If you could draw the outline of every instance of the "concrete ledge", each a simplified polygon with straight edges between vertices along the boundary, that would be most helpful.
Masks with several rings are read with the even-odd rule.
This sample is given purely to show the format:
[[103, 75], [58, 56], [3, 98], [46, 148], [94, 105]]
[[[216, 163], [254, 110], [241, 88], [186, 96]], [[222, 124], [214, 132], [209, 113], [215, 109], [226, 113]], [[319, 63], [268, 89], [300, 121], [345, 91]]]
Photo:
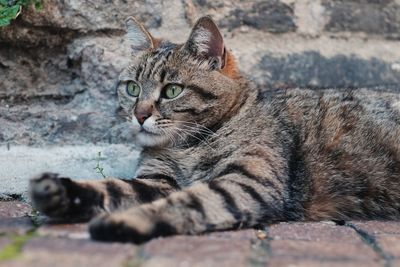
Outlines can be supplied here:
[[[46, 171], [59, 173], [64, 176], [70, 177], [76, 179], [103, 179], [102, 175], [96, 172], [95, 168], [98, 163], [104, 170], [104, 174], [108, 177], [129, 178], [133, 177], [139, 155], [139, 151], [132, 147], [125, 145], [83, 145], [78, 146], [64, 146], [60, 147], [52, 146], [40, 147], [18, 146], [12, 146], [8, 149], [5, 145], [0, 147], [0, 195], [23, 194], [26, 192], [29, 179], [36, 175]], [[101, 151], [101, 158], [97, 155]]]

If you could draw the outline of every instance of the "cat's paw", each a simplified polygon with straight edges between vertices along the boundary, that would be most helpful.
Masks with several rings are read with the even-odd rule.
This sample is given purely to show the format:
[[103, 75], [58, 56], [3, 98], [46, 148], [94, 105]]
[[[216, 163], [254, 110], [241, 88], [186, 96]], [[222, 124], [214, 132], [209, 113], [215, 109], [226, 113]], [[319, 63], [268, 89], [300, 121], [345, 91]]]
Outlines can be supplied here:
[[[29, 186], [29, 192], [30, 198], [32, 202], [33, 207], [44, 214], [50, 217], [59, 217], [66, 212], [70, 204], [70, 201], [67, 195], [67, 191], [61, 180], [57, 174], [51, 173], [43, 173], [43, 174], [31, 180]], [[67, 179], [66, 177], [61, 179]]]
[[138, 244], [145, 242], [155, 237], [172, 235], [177, 233], [176, 232], [175, 228], [166, 223], [160, 222], [156, 219], [152, 218], [138, 208], [138, 209], [131, 210], [111, 214], [107, 214], [97, 217], [90, 222], [89, 227], [89, 231], [92, 239], [103, 241], [108, 241], [131, 242]]

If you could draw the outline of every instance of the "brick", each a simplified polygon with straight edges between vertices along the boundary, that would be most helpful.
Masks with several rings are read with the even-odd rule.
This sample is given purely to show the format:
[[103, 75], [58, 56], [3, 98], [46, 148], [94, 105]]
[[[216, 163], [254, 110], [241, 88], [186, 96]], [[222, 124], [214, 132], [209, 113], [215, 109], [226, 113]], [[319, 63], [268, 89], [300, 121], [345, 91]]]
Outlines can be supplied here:
[[400, 223], [396, 221], [366, 221], [360, 222], [356, 221], [358, 222], [350, 222], [352, 223], [357, 227], [365, 231], [371, 235], [382, 235], [386, 234], [395, 235], [400, 235]]
[[184, 266], [246, 266], [250, 259], [252, 247], [252, 242], [256, 237], [254, 230], [244, 230], [238, 231], [212, 233], [200, 236], [179, 236], [167, 238], [155, 239], [144, 245], [141, 251], [141, 255], [145, 260], [142, 266], [150, 267], [154, 266], [177, 266], [184, 263]]
[[336, 242], [341, 242], [354, 243], [359, 244], [360, 240], [354, 230], [350, 228], [336, 225], [332, 222], [313, 222], [305, 223], [300, 222], [298, 223], [282, 223], [273, 225], [268, 228], [268, 235], [272, 238], [278, 240], [290, 239], [291, 240], [313, 241]]
[[23, 234], [34, 228], [34, 226], [32, 223], [31, 219], [28, 217], [22, 217], [18, 218], [4, 218], [0, 219], [0, 233], [5, 233], [9, 234], [12, 233], [19, 234]]
[[376, 237], [376, 240], [383, 251], [391, 257], [392, 257], [396, 258], [400, 260], [400, 235], [380, 235]]
[[[332, 241], [314, 241], [292, 240], [272, 240], [270, 246], [272, 258], [285, 259], [298, 259], [323, 261], [336, 263], [357, 262], [368, 262], [373, 261], [377, 262], [380, 260], [373, 250], [363, 243], [343, 243]], [[323, 232], [320, 232], [321, 236], [323, 236]]]
[[375, 1], [331, 1], [325, 0], [323, 3], [326, 9], [330, 14], [330, 21], [325, 25], [325, 30], [331, 32], [362, 32], [372, 34], [382, 35], [388, 38], [400, 38], [400, 5], [391, 0]]
[[6, 246], [12, 242], [9, 236], [0, 236], [0, 251]]
[[270, 263], [273, 267], [275, 262], [277, 266], [285, 266], [284, 263], [289, 265], [292, 262], [299, 261], [303, 267], [309, 264], [311, 266], [347, 266], [377, 266], [381, 260], [375, 252], [361, 240], [355, 231], [351, 228], [324, 223], [281, 223], [270, 227], [268, 233], [270, 240]]
[[340, 260], [336, 261], [322, 260], [298, 259], [276, 258], [271, 258], [268, 262], [268, 266], [279, 267], [365, 267], [378, 267], [383, 266], [380, 262], [359, 261], [361, 262], [353, 261], [346, 261]]
[[31, 211], [31, 207], [27, 204], [17, 201], [0, 201], [0, 233], [6, 233], [23, 234], [32, 229], [33, 227], [32, 221], [28, 215]]
[[127, 260], [135, 255], [135, 246], [130, 244], [108, 243], [103, 243], [86, 240], [79, 240], [43, 237], [36, 237], [27, 242], [23, 248], [21, 257], [6, 262], [4, 266], [13, 267], [27, 266], [34, 267], [50, 267], [57, 266], [61, 267], [68, 266], [78, 266], [85, 267], [94, 266], [98, 267], [123, 266], [127, 261]]
[[366, 221], [364, 222], [352, 222], [357, 228], [365, 232], [375, 239], [376, 243], [389, 258], [393, 258], [397, 259], [395, 266], [400, 266], [400, 223], [396, 221]]

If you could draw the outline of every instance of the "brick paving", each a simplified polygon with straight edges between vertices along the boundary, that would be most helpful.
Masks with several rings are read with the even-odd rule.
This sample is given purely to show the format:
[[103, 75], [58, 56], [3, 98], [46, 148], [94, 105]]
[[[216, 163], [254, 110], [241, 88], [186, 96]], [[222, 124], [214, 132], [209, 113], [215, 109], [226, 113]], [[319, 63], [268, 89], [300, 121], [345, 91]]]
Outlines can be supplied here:
[[[39, 220], [28, 205], [18, 201], [2, 201], [0, 205], [0, 267], [7, 267], [48, 267], [59, 266], [134, 267], [143, 266], [147, 267], [170, 266], [186, 267], [197, 266], [228, 266], [286, 266], [290, 267], [305, 266], [380, 266], [385, 267], [400, 266], [400, 222], [386, 222], [376, 221], [358, 222], [354, 221], [338, 224], [332, 222], [282, 223], [268, 226], [262, 230], [248, 229], [213, 233], [199, 236], [178, 236], [167, 238], [158, 238], [140, 246], [129, 244], [95, 242], [89, 239], [86, 229], [87, 224], [44, 224], [37, 226]], [[29, 237], [18, 243], [27, 233]]]

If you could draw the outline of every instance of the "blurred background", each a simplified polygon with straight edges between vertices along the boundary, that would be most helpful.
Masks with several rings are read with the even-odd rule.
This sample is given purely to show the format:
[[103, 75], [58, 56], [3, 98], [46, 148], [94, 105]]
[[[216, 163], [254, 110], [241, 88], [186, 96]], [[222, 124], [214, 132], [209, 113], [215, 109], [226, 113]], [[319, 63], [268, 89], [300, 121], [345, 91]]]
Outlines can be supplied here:
[[75, 0], [53, 1], [44, 0], [42, 10], [24, 9], [19, 17], [8, 26], [0, 28], [0, 181], [4, 193], [18, 193], [25, 184], [20, 182], [40, 171], [51, 170], [75, 177], [99, 177], [94, 168], [98, 162], [104, 165], [106, 175], [132, 177], [137, 152], [131, 144], [130, 136], [119, 117], [115, 90], [118, 74], [128, 63], [130, 51], [124, 39], [124, 19], [131, 15], [142, 21], [154, 36], [168, 39], [175, 42], [183, 42], [188, 36], [191, 26], [202, 15], [211, 15], [219, 26], [225, 38], [226, 45], [236, 56], [241, 70], [264, 90], [272, 88], [305, 87], [317, 88], [340, 87], [368, 87], [381, 86], [396, 90], [396, 86], [400, 81], [400, 1], [396, 0], [263, 0], [246, 1], [200, 0], [139, 1], [127, 0], [81, 1]]

